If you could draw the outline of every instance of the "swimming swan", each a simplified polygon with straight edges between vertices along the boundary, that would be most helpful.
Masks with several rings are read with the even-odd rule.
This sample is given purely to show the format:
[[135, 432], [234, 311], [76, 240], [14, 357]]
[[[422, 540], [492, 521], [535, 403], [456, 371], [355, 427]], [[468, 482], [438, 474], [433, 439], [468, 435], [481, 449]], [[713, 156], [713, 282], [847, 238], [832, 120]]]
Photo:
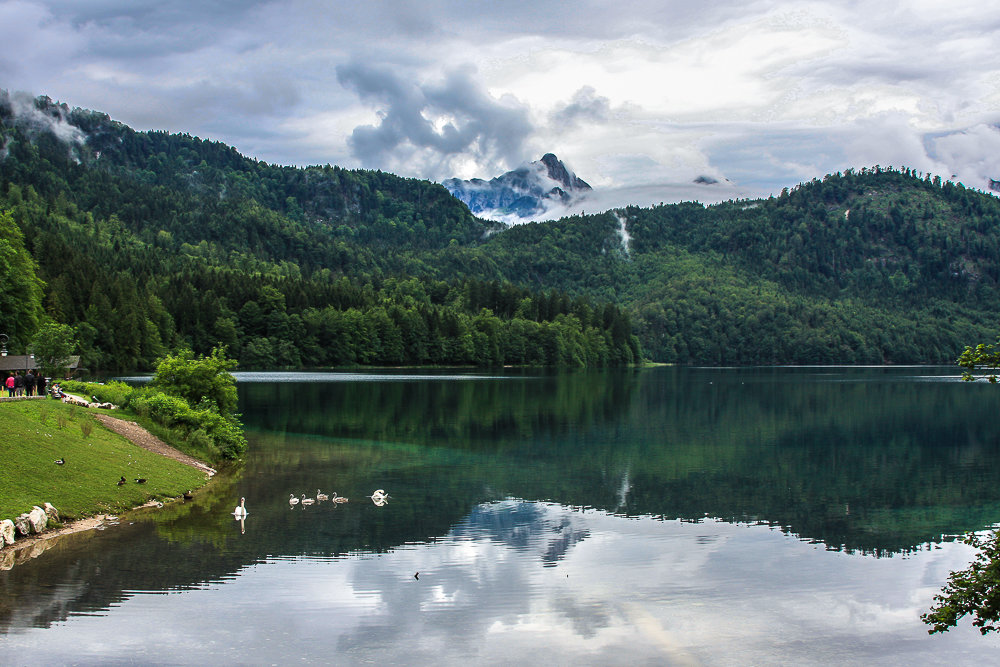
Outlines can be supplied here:
[[382, 489], [377, 489], [370, 497], [375, 505], [382, 506], [386, 504], [389, 497]]
[[290, 494], [289, 503], [289, 504], [293, 506], [299, 503], [300, 501], [294, 494]]
[[240, 519], [244, 518], [249, 514], [245, 507], [245, 498], [241, 497], [240, 504], [234, 509], [233, 514], [235, 518]]
[[315, 503], [316, 502], [314, 498], [307, 498], [304, 493], [302, 494], [301, 495], [301, 503], [304, 505], [311, 505]]
[[[317, 493], [316, 498], [317, 501], [321, 501], [328, 500], [329, 496], [326, 494], [321, 493], [319, 489], [317, 489]], [[335, 496], [336, 498], [336, 494], [334, 494]]]

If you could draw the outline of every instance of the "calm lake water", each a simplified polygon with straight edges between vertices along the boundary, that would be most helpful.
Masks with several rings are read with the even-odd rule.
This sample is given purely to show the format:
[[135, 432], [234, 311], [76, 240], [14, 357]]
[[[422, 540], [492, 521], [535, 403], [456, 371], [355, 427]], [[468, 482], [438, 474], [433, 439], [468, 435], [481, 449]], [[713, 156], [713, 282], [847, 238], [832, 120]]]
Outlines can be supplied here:
[[[0, 573], [0, 662], [7, 664], [355, 664], [696, 665], [988, 664], [996, 661], [1000, 640], [982, 637], [967, 621], [943, 636], [929, 636], [920, 618], [951, 570], [966, 566], [973, 552], [952, 536], [1000, 523], [1000, 445], [995, 420], [1000, 388], [959, 382], [954, 369], [898, 368], [660, 369], [575, 374], [501, 373], [238, 374], [241, 407], [251, 446], [244, 468], [221, 475], [192, 502], [174, 504], [102, 531], [71, 536], [31, 563]], [[348, 504], [288, 505], [289, 494], [316, 496], [317, 488], [349, 497]], [[242, 525], [229, 514], [243, 495], [250, 513]], [[381, 487], [391, 496], [381, 507], [367, 497]]]

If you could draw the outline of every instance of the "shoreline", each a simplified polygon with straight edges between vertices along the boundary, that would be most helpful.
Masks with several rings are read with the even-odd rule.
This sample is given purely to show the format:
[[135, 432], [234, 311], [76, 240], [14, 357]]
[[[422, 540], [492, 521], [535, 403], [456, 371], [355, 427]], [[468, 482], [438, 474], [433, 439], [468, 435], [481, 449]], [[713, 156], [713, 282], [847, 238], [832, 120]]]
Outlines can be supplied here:
[[[13, 544], [0, 547], [0, 571], [7, 570], [37, 557], [52, 547], [59, 538], [99, 528], [112, 521], [117, 523], [121, 515], [99, 514], [67, 522], [58, 528], [48, 529], [43, 532], [22, 537]], [[206, 473], [209, 480], [218, 472], [206, 464], [168, 445], [135, 422], [96, 412], [93, 416], [109, 429], [139, 447], [177, 461]], [[139, 510], [163, 506], [162, 501], [150, 500], [145, 503], [127, 510], [125, 515]]]
[[[69, 522], [58, 528], [50, 529], [40, 533], [23, 537], [11, 545], [7, 545], [0, 549], [0, 571], [10, 570], [14, 567], [25, 563], [41, 555], [57, 544], [61, 538], [101, 528], [106, 525], [117, 525], [123, 515], [99, 514]], [[143, 509], [160, 507], [164, 504], [153, 499], [141, 505], [127, 510], [125, 515]]]

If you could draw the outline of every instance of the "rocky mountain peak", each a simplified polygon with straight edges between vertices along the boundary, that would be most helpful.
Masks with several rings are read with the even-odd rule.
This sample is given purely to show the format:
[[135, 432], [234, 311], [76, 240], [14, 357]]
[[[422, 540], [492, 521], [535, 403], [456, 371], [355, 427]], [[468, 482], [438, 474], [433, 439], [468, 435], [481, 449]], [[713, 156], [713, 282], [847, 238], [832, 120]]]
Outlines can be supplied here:
[[540, 161], [546, 168], [548, 177], [560, 183], [565, 188], [571, 190], [592, 190], [591, 186], [571, 172], [566, 167], [564, 163], [551, 153], [547, 153], [541, 157]]
[[546, 153], [540, 160], [524, 164], [513, 170], [487, 181], [476, 179], [464, 180], [453, 178], [442, 182], [451, 194], [465, 203], [473, 213], [487, 218], [524, 220], [538, 218], [555, 206], [566, 206], [585, 196], [593, 188], [574, 173], [553, 153]]

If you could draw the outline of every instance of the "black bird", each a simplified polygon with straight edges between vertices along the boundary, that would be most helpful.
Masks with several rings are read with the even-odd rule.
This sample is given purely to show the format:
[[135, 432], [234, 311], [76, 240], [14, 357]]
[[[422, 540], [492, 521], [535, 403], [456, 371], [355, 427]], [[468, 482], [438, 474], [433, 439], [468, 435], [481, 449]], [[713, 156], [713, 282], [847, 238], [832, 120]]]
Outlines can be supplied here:
[[141, 484], [145, 483], [148, 480], [145, 478], [137, 478], [135, 481], [136, 483]]
[[414, 577], [415, 579], [419, 580], [419, 572], [416, 572], [414, 575]]
[[61, 465], [65, 464], [65, 458], [61, 458], [54, 461], [57, 465]]
[[118, 486], [122, 486], [122, 485], [126, 484], [126, 480], [124, 476], [121, 476], [120, 480], [117, 483]]
[[193, 494], [190, 492], [192, 491], [188, 491], [183, 494], [183, 498], [186, 500], [190, 500], [193, 499]]

